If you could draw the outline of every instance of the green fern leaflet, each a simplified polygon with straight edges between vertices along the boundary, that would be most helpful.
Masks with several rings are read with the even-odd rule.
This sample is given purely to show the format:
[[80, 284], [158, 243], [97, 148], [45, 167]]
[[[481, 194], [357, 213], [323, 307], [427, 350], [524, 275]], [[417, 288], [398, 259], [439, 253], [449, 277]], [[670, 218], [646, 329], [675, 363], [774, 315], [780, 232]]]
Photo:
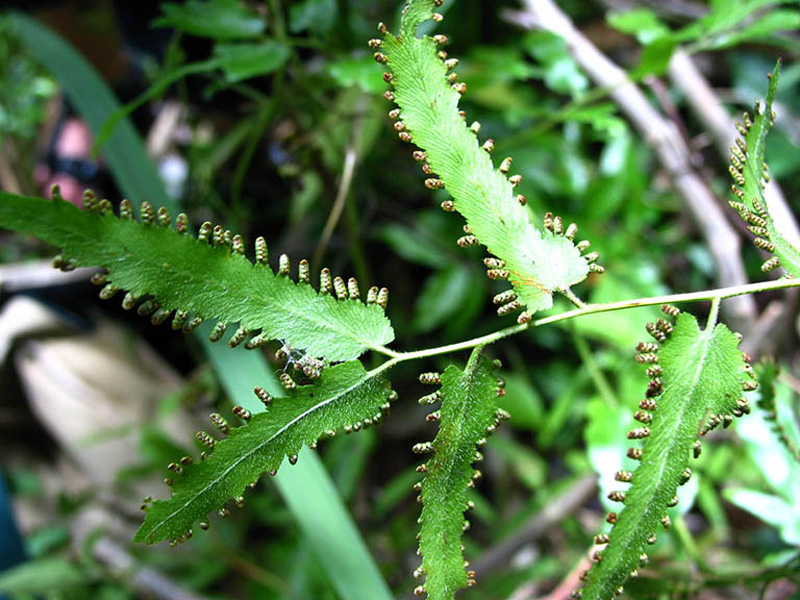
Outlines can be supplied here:
[[457, 104], [466, 87], [452, 70], [458, 62], [438, 49], [447, 39], [443, 35], [416, 37], [416, 30], [423, 21], [430, 19], [442, 20], [433, 10], [438, 3], [433, 0], [410, 0], [405, 8], [399, 37], [389, 33], [383, 25], [378, 26], [384, 37], [370, 41], [377, 61], [387, 64], [391, 71], [384, 76], [394, 88], [385, 95], [400, 107], [390, 113], [402, 140], [412, 142], [423, 151], [414, 153], [415, 158], [424, 162], [423, 169], [429, 175], [438, 174], [425, 181], [430, 189], [445, 188], [454, 198], [443, 203], [444, 210], [456, 210], [466, 218], [465, 235], [457, 241], [462, 247], [482, 243], [493, 256], [485, 260], [490, 278], [510, 280], [514, 289], [498, 297], [501, 316], [525, 308], [521, 321], [526, 321], [534, 312], [552, 307], [552, 293], [566, 290], [586, 278], [591, 269], [599, 272], [603, 269], [594, 263], [598, 253], [580, 254], [590, 245], [585, 241], [576, 246], [572, 241], [577, 232], [575, 224], [564, 227], [560, 218], [546, 215], [544, 231], [535, 226], [524, 198], [515, 193], [514, 188], [521, 180], [521, 175], [507, 176], [512, 159], [505, 159], [496, 169], [489, 156], [494, 144], [490, 139], [480, 146], [477, 138], [478, 124], [468, 127]]
[[496, 408], [494, 400], [502, 384], [491, 372], [498, 368], [481, 355], [481, 347], [474, 351], [464, 371], [451, 364], [439, 378], [437, 374], [424, 374], [421, 379], [429, 383], [442, 383], [441, 390], [423, 398], [421, 402], [425, 404], [441, 400], [441, 408], [432, 413], [428, 420], [439, 421], [439, 430], [434, 442], [415, 445], [415, 452], [432, 452], [430, 460], [418, 468], [426, 477], [417, 487], [421, 491], [422, 510], [419, 548], [423, 564], [414, 574], [419, 577], [425, 574], [425, 584], [416, 588], [415, 593], [421, 595], [426, 593], [431, 600], [448, 600], [453, 598], [456, 591], [474, 583], [474, 573], [466, 571], [461, 542], [462, 533], [468, 525], [463, 513], [470, 507], [466, 491], [481, 474], [473, 468], [472, 463], [481, 461], [482, 456], [477, 449], [486, 443], [486, 438], [508, 414]]
[[737, 127], [742, 136], [738, 138], [732, 148], [730, 172], [734, 182], [732, 190], [737, 199], [731, 201], [730, 205], [738, 211], [752, 233], [757, 236], [754, 241], [756, 246], [774, 255], [762, 264], [762, 271], [767, 272], [781, 266], [793, 277], [800, 277], [800, 251], [787, 240], [780, 231], [778, 225], [770, 213], [770, 209], [764, 194], [764, 190], [770, 178], [769, 170], [765, 162], [765, 153], [767, 136], [774, 123], [776, 116], [772, 107], [778, 86], [780, 74], [780, 61], [771, 73], [767, 96], [764, 103], [757, 102], [752, 115], [744, 114], [742, 123], [738, 123]]
[[380, 374], [366, 372], [359, 361], [351, 361], [325, 368], [317, 382], [293, 389], [288, 397], [272, 399], [259, 388], [258, 393], [267, 406], [267, 411], [253, 416], [237, 406], [234, 413], [248, 421], [246, 425], [233, 428], [218, 414], [211, 417], [220, 430], [229, 434], [226, 438], [217, 441], [205, 432], [198, 432], [198, 438], [214, 451], [198, 463], [187, 459], [183, 467], [174, 466], [173, 496], [167, 500], [158, 500], [146, 508], [146, 518], [133, 540], [152, 544], [165, 539], [178, 543], [190, 537], [193, 525], [204, 520], [211, 511], [220, 510], [222, 515], [226, 514], [225, 504], [232, 499], [238, 504], [243, 503], [243, 492], [247, 486], [256, 482], [262, 474], [276, 471], [287, 456], [292, 463], [304, 445], [315, 447], [318, 439], [324, 435], [332, 436], [339, 429], [350, 431], [379, 423], [394, 396], [387, 381]]
[[[56, 197], [52, 200], [22, 197], [0, 192], [0, 227], [28, 233], [63, 249], [63, 256], [56, 261], [63, 269], [81, 266], [104, 267], [109, 273], [98, 280], [106, 286], [100, 296], [110, 297], [120, 290], [129, 290], [122, 306], [132, 308], [140, 302], [139, 313], [153, 313], [154, 322], [164, 321], [174, 310], [173, 327], [190, 329], [204, 319], [215, 319], [221, 323], [215, 331], [221, 336], [227, 324], [240, 323], [230, 341], [231, 345], [241, 344], [252, 331], [261, 332], [247, 343], [251, 348], [277, 338], [292, 348], [329, 361], [341, 361], [356, 358], [366, 350], [387, 344], [394, 339], [394, 332], [383, 310], [387, 293], [371, 288], [366, 304], [358, 300], [358, 288], [352, 279], [348, 289], [338, 277], [335, 281], [337, 297], [332, 296], [329, 271], [320, 294], [308, 284], [308, 263], [301, 264], [300, 282], [296, 283], [289, 278], [288, 257], [282, 257], [280, 273], [276, 274], [267, 264], [266, 245], [261, 238], [256, 246], [257, 262], [253, 263], [244, 256], [244, 245], [240, 237], [205, 222], [197, 238], [187, 234], [186, 216], [181, 215], [175, 223], [180, 232], [165, 226], [171, 221], [163, 209], [156, 214], [148, 204], [143, 207], [144, 223], [114, 216], [107, 200], [97, 203], [91, 195], [86, 196], [86, 212]], [[130, 217], [130, 205], [123, 200], [121, 216]]]
[[756, 371], [759, 382], [759, 395], [756, 405], [763, 413], [764, 419], [771, 424], [771, 428], [776, 437], [783, 445], [791, 456], [800, 463], [800, 449], [778, 415], [778, 405], [777, 400], [780, 368], [774, 360], [768, 359], [762, 361], [756, 365]]
[[[692, 476], [688, 466], [691, 453], [700, 453], [698, 431], [701, 436], [720, 424], [726, 424], [750, 410], [742, 395], [743, 390], [755, 387], [751, 369], [738, 348], [739, 338], [723, 324], [701, 331], [694, 316], [682, 312], [674, 325], [663, 318], [648, 325], [648, 330], [661, 344], [660, 350], [655, 343], [640, 344], [638, 362], [650, 365], [647, 372], [652, 378], [635, 418], [643, 425], [630, 431], [627, 438], [644, 440], [643, 448], [632, 448], [627, 455], [641, 461], [635, 472], [619, 471], [616, 480], [632, 484], [629, 490], [610, 493], [609, 498], [625, 503], [620, 515], [610, 514], [608, 521], [615, 523], [610, 533], [597, 535], [596, 542], [608, 546], [594, 555], [596, 565], [582, 576], [587, 585], [574, 596], [589, 600], [609, 600], [619, 593], [623, 583], [647, 557], [645, 551], [648, 544], [654, 542], [657, 528], [670, 526], [667, 508], [677, 503], [676, 490]], [[664, 307], [669, 314], [677, 314], [677, 308]]]

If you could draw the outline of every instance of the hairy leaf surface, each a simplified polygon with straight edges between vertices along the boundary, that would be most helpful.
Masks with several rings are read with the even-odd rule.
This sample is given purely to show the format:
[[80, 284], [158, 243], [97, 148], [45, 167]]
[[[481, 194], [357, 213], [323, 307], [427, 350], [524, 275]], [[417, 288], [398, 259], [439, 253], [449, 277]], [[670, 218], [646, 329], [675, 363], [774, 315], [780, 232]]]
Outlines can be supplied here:
[[[742, 398], [743, 384], [748, 377], [749, 370], [738, 347], [739, 339], [723, 324], [701, 332], [693, 315], [681, 313], [670, 336], [668, 326], [663, 326], [665, 340], [657, 354], [657, 366], [663, 371], [651, 384], [648, 399], [658, 404], [655, 410], [643, 409], [636, 416], [647, 425], [637, 430], [648, 429], [648, 435], [629, 434], [629, 438], [643, 437], [641, 463], [632, 475], [632, 484], [624, 497], [624, 507], [610, 533], [608, 545], [600, 554], [600, 561], [587, 573], [588, 581], [582, 592], [583, 600], [608, 600], [614, 597], [622, 584], [638, 566], [649, 539], [659, 528], [669, 526], [662, 521], [679, 485], [688, 479], [686, 469], [702, 422], [707, 416], [712, 426], [749, 410]], [[646, 352], [651, 358], [655, 352]]]
[[451, 364], [442, 375], [441, 402], [439, 430], [433, 444], [433, 454], [427, 465], [421, 491], [423, 507], [419, 548], [422, 554], [422, 570], [426, 576], [424, 590], [432, 600], [451, 600], [457, 590], [467, 586], [471, 578], [466, 571], [461, 546], [461, 538], [465, 524], [464, 513], [468, 506], [467, 489], [475, 471], [472, 465], [476, 460], [476, 449], [485, 442], [487, 431], [498, 424], [498, 411], [495, 403], [498, 381], [492, 373], [493, 365], [476, 351], [464, 371]]
[[172, 497], [167, 500], [157, 500], [147, 510], [145, 520], [133, 540], [152, 544], [162, 540], [181, 540], [196, 522], [204, 519], [211, 511], [221, 509], [230, 499], [242, 496], [247, 485], [258, 480], [261, 475], [279, 468], [285, 457], [297, 454], [303, 446], [313, 444], [325, 433], [358, 424], [357, 428], [380, 420], [391, 393], [388, 381], [378, 374], [366, 372], [359, 361], [351, 361], [325, 368], [316, 384], [297, 387], [288, 397], [273, 399], [265, 412], [254, 415], [245, 425], [231, 429], [227, 438], [216, 442], [213, 451], [206, 459], [188, 466], [175, 478]]
[[203, 319], [210, 318], [226, 323], [237, 323], [248, 331], [260, 331], [264, 339], [279, 339], [296, 349], [305, 349], [310, 355], [333, 361], [349, 360], [369, 349], [390, 342], [395, 334], [381, 307], [354, 300], [337, 300], [331, 295], [318, 294], [309, 284], [293, 282], [288, 276], [277, 275], [265, 264], [255, 264], [223, 243], [215, 246], [156, 224], [146, 225], [132, 220], [83, 211], [64, 201], [22, 197], [0, 192], [0, 227], [30, 233], [49, 243], [62, 248], [64, 255], [78, 266], [99, 266], [109, 270], [107, 281], [139, 298], [153, 297], [161, 309], [186, 311]]
[[756, 103], [752, 116], [745, 114], [743, 121], [737, 128], [743, 135], [731, 149], [732, 153], [730, 170], [734, 181], [733, 191], [737, 199], [730, 202], [731, 206], [738, 211], [756, 237], [755, 242], [756, 246], [773, 254], [762, 266], [763, 271], [768, 272], [779, 266], [784, 268], [792, 277], [800, 277], [800, 252], [780, 231], [781, 224], [774, 219], [764, 193], [764, 189], [770, 177], [768, 168], [765, 162], [765, 153], [767, 136], [774, 123], [776, 116], [773, 109], [773, 104], [779, 81], [780, 71], [780, 63], [778, 63], [770, 76], [768, 91], [765, 101]]
[[493, 274], [503, 273], [512, 283], [520, 305], [530, 314], [552, 306], [552, 292], [568, 289], [586, 278], [590, 270], [590, 265], [573, 243], [574, 227], [567, 236], [561, 227], [539, 229], [534, 225], [530, 212], [515, 195], [513, 184], [502, 170], [494, 167], [488, 150], [481, 147], [474, 132], [468, 127], [458, 108], [460, 94], [448, 80], [448, 68], [438, 55], [435, 37], [415, 37], [419, 24], [433, 17], [433, 0], [411, 0], [407, 4], [402, 20], [400, 35], [386, 34], [379, 44], [373, 43], [378, 49], [377, 57], [392, 69], [393, 96], [400, 109], [397, 124], [401, 135], [422, 149], [431, 172], [438, 174], [440, 180], [432, 179], [426, 183], [431, 187], [442, 185], [453, 197], [453, 208], [465, 217], [468, 231], [495, 256], [505, 262]]

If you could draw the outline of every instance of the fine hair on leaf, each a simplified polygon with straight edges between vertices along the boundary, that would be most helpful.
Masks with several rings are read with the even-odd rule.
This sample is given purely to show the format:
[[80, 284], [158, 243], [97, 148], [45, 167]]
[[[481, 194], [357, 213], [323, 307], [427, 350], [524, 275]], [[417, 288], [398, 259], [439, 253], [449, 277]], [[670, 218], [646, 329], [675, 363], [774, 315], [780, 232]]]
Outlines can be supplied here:
[[103, 287], [100, 297], [107, 298], [124, 293], [123, 306], [149, 315], [157, 324], [172, 316], [173, 328], [186, 330], [196, 327], [202, 320], [211, 319], [221, 324], [214, 332], [221, 338], [228, 325], [238, 324], [226, 337], [231, 345], [237, 345], [256, 333], [247, 343], [251, 349], [271, 340], [279, 339], [289, 346], [319, 358], [335, 361], [354, 359], [367, 350], [391, 342], [395, 334], [384, 312], [386, 292], [371, 288], [365, 302], [360, 300], [357, 281], [341, 291], [338, 277], [331, 282], [330, 271], [323, 270], [319, 293], [308, 282], [308, 264], [301, 261], [299, 282], [292, 281], [288, 256], [281, 257], [278, 274], [269, 267], [266, 242], [260, 238], [255, 245], [255, 264], [246, 257], [243, 238], [206, 221], [196, 237], [189, 233], [185, 215], [179, 215], [172, 228], [168, 212], [143, 204], [141, 223], [133, 219], [130, 204], [122, 200], [119, 218], [115, 217], [109, 200], [97, 200], [90, 192], [84, 195], [85, 212], [60, 198], [57, 189], [52, 200], [22, 197], [0, 192], [0, 226], [29, 233], [63, 250], [54, 262], [57, 267], [68, 270], [79, 266], [104, 267], [109, 273], [94, 280]]

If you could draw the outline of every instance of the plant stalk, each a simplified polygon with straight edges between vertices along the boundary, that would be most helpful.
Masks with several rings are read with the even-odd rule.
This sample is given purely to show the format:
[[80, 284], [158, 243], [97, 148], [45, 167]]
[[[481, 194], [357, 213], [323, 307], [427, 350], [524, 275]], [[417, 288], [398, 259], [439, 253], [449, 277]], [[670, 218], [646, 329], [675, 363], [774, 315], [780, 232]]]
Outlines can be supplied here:
[[647, 306], [703, 301], [713, 301], [709, 322], [715, 324], [721, 300], [742, 295], [768, 291], [800, 287], [800, 279], [785, 278], [777, 280], [695, 292], [641, 298], [611, 303], [588, 304], [583, 307], [502, 329], [492, 333], [461, 342], [417, 351], [400, 352], [381, 346], [372, 349], [392, 358], [377, 368], [382, 371], [400, 362], [471, 349], [479, 345], [487, 345], [504, 338], [530, 329], [589, 315]]

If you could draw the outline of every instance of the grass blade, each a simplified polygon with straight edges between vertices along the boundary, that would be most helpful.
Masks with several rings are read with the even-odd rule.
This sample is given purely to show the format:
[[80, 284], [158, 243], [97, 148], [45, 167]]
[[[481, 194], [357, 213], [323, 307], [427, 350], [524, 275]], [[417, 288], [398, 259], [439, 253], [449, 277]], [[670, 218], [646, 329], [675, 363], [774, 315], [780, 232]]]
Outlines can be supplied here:
[[[339, 594], [343, 598], [368, 598], [372, 600], [390, 600], [392, 596], [364, 542], [326, 471], [313, 452], [307, 452], [296, 466], [281, 470], [276, 478], [276, 484]], [[66, 42], [44, 26], [21, 14], [14, 14], [12, 18], [18, 35], [29, 53], [42, 63], [59, 81], [70, 101], [96, 134], [109, 117], [120, 109], [120, 104], [94, 69]], [[128, 119], [120, 120], [104, 149], [104, 155], [122, 192], [134, 201], [148, 200], [155, 205], [165, 205], [173, 214], [178, 212], [177, 203], [166, 194], [155, 168], [146, 154], [141, 140]], [[255, 381], [276, 394], [280, 388], [274, 376], [261, 357], [240, 349], [217, 348], [206, 342], [208, 336], [201, 333], [207, 352], [231, 398], [237, 403], [253, 411], [260, 407], [251, 390]]]
[[[315, 452], [304, 448], [296, 465], [290, 467], [286, 460], [274, 479], [279, 490], [339, 594], [343, 598], [368, 598], [372, 600], [391, 600], [392, 596], [325, 468]], [[253, 413], [265, 410], [252, 391], [252, 383], [256, 382], [276, 397], [285, 392], [260, 355], [238, 348], [233, 350], [215, 346], [203, 335], [207, 353], [228, 395]]]
[[[10, 17], [14, 32], [29, 55], [37, 60], [55, 76], [70, 102], [96, 135], [106, 120], [120, 108], [119, 102], [100, 76], [72, 46], [57, 34], [40, 23], [21, 13], [12, 13]], [[157, 206], [165, 206], [174, 214], [178, 213], [176, 201], [167, 195], [156, 169], [147, 156], [142, 141], [130, 121], [125, 117], [119, 121], [115, 130], [106, 144], [103, 155], [117, 184], [136, 207], [146, 200]]]

